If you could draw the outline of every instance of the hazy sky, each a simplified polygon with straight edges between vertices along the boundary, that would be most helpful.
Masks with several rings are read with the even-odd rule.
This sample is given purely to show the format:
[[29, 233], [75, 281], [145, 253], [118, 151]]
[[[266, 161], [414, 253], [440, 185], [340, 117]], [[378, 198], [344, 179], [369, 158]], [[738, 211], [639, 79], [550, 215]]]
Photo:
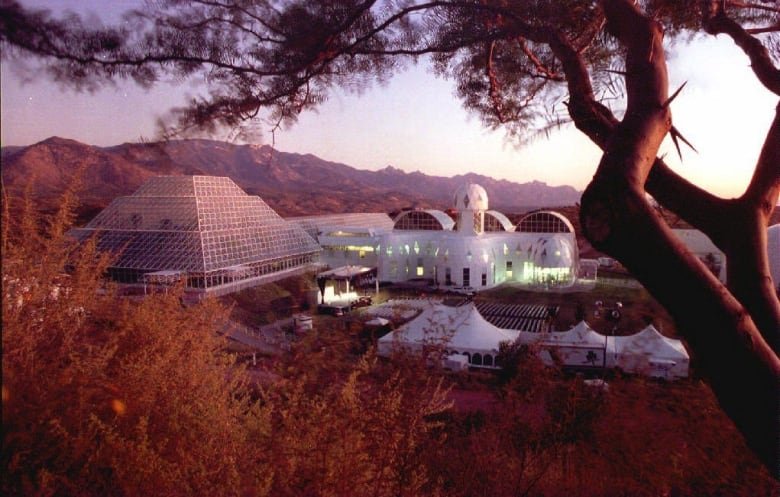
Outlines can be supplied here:
[[[293, 128], [276, 133], [275, 144], [280, 151], [307, 153], [364, 169], [378, 169], [390, 165], [409, 171], [419, 170], [429, 174], [450, 175], [474, 172], [520, 182], [539, 180], [555, 185], [568, 184], [582, 190], [594, 172], [601, 153], [572, 126], [556, 132], [548, 139], [540, 138], [520, 149], [505, 141], [503, 131], [490, 132], [462, 109], [450, 82], [433, 77], [423, 64], [396, 76], [387, 86], [371, 88], [359, 96], [336, 91], [318, 111], [304, 114]], [[778, 100], [758, 83], [748, 67], [748, 58], [725, 37], [694, 41], [691, 45], [670, 47], [669, 66], [672, 91], [684, 81], [689, 82], [672, 107], [675, 124], [700, 152], [683, 149], [684, 164], [680, 164], [673, 147], [665, 146], [667, 162], [682, 175], [721, 196], [738, 196], [748, 182]], [[5, 64], [0, 73], [0, 112], [2, 145], [27, 145], [55, 135], [103, 147], [155, 136], [155, 118], [194, 92], [192, 87], [163, 84], [147, 92], [130, 84], [92, 94], [80, 94], [38, 79], [24, 84]], [[137, 1], [71, 0], [27, 0], [24, 4], [96, 12], [104, 18]], [[271, 134], [264, 134], [263, 143], [271, 143]]]

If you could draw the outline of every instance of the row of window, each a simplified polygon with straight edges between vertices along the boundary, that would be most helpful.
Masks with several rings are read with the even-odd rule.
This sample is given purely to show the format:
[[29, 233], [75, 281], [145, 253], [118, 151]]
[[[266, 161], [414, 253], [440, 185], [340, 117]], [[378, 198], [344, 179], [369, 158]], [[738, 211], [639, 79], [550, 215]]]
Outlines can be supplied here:
[[[204, 289], [245, 280], [278, 272], [298, 267], [314, 262], [314, 254], [305, 254], [297, 256], [282, 258], [266, 262], [246, 265], [241, 267], [207, 273], [190, 272], [181, 276], [182, 279], [186, 278], [186, 288]], [[110, 278], [121, 283], [143, 283], [143, 277], [148, 271], [134, 269], [113, 267], [108, 270]]]
[[[495, 358], [493, 355], [489, 354], [474, 353], [464, 352], [461, 354], [467, 357], [468, 363], [475, 366], [500, 367], [500, 361], [497, 355]], [[454, 350], [449, 351], [445, 351], [445, 354], [450, 355], [458, 355], [462, 353]]]

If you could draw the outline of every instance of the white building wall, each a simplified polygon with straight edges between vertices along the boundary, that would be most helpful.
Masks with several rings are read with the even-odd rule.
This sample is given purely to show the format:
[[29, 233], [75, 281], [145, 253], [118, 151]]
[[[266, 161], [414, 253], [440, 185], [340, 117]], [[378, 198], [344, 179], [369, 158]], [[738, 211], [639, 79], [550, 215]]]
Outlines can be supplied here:
[[428, 280], [443, 287], [449, 286], [456, 287], [468, 286], [478, 290], [487, 289], [508, 281], [527, 285], [567, 285], [573, 282], [577, 274], [578, 256], [575, 233], [534, 233], [514, 231], [484, 232], [484, 216], [488, 205], [487, 196], [482, 186], [466, 184], [456, 192], [454, 204], [459, 214], [456, 230], [411, 230], [406, 227], [394, 231], [357, 233], [357, 229], [331, 227], [328, 233], [318, 236], [323, 249], [320, 260], [332, 267], [348, 265], [376, 266], [379, 281], [396, 283], [419, 278]]

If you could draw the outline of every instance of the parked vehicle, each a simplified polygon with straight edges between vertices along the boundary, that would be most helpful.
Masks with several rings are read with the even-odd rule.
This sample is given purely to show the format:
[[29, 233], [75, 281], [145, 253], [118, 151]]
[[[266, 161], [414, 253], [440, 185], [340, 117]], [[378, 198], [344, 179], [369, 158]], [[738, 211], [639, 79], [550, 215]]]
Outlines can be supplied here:
[[473, 287], [469, 286], [464, 286], [466, 287], [453, 287], [448, 290], [455, 293], [466, 295], [468, 296], [472, 296], [476, 295], [476, 291]]
[[350, 305], [340, 305], [320, 304], [318, 307], [318, 313], [322, 314], [326, 314], [336, 316], [342, 316], [346, 313], [350, 311]]
[[313, 320], [311, 316], [305, 315], [296, 315], [293, 319], [293, 327], [294, 331], [299, 332], [309, 331], [313, 329]]
[[357, 299], [352, 301], [351, 303], [351, 307], [353, 308], [366, 307], [372, 305], [373, 301], [372, 302], [372, 297], [368, 296], [361, 296]]

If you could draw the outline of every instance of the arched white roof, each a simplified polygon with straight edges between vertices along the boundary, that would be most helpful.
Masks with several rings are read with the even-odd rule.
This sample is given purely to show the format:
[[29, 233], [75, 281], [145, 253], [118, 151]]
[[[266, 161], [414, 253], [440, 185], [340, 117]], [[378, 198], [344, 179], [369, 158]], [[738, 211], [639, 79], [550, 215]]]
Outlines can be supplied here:
[[433, 209], [428, 209], [424, 210], [409, 210], [401, 212], [394, 220], [394, 229], [403, 230], [452, 230], [454, 225], [454, 220], [448, 215], [442, 211]]
[[[489, 210], [485, 212], [485, 231], [506, 231], [510, 232], [515, 230], [515, 227], [512, 223], [503, 213], [493, 210]], [[489, 229], [489, 224], [488, 217], [491, 217], [496, 220], [501, 229], [496, 230], [492, 229]]]
[[576, 252], [570, 240], [562, 236], [551, 235], [547, 237], [539, 238], [533, 245], [531, 257], [534, 264], [539, 267], [556, 268], [569, 267], [573, 267], [576, 257]]
[[477, 210], [486, 211], [488, 208], [488, 197], [484, 188], [476, 184], [470, 183], [462, 186], [455, 192], [454, 201], [454, 208], [459, 211], [468, 210], [473, 211]]
[[515, 231], [520, 232], [547, 233], [574, 233], [575, 231], [571, 222], [564, 216], [557, 212], [545, 210], [530, 213], [523, 217], [518, 224]]

